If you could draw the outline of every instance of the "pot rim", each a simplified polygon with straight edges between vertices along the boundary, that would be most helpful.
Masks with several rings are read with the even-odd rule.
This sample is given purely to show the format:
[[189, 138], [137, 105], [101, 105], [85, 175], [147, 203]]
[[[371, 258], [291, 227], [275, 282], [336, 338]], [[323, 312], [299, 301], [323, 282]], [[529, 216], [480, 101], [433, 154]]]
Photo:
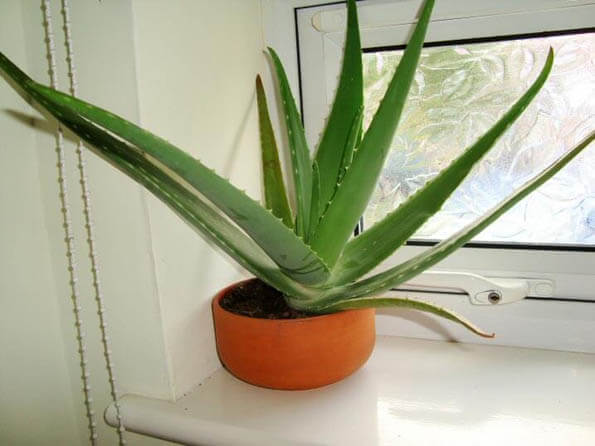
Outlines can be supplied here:
[[307, 323], [311, 323], [334, 317], [340, 317], [337, 315], [346, 315], [358, 312], [374, 311], [374, 308], [367, 308], [343, 310], [337, 312], [321, 314], [317, 314], [310, 316], [301, 318], [289, 319], [272, 319], [252, 317], [231, 312], [221, 306], [220, 302], [227, 292], [239, 285], [254, 280], [262, 280], [257, 277], [253, 277], [235, 282], [227, 286], [218, 292], [211, 301], [215, 312], [215, 305], [219, 310], [232, 317], [245, 320], [257, 321], [266, 324], [286, 324]]

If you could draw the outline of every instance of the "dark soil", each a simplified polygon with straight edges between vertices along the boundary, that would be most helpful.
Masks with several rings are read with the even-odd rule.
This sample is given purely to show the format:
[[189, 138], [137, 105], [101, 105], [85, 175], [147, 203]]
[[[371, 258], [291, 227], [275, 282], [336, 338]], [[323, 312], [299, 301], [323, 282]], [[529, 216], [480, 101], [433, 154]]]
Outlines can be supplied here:
[[242, 315], [255, 318], [272, 319], [295, 319], [308, 317], [312, 316], [312, 314], [296, 310], [288, 306], [284, 298], [282, 293], [264, 283], [258, 279], [254, 279], [239, 284], [228, 292], [220, 301], [220, 305], [225, 309], [236, 314]]

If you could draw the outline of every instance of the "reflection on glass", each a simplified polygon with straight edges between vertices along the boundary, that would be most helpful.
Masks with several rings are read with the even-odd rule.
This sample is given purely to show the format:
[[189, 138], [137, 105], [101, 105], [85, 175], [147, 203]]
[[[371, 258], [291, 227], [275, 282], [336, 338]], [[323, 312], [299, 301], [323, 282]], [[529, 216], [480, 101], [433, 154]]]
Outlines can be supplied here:
[[[400, 125], [369, 207], [363, 218], [368, 228], [397, 206], [435, 175], [494, 123], [535, 79], [543, 64], [550, 46], [554, 48], [556, 55], [554, 68], [548, 81], [536, 99], [433, 218], [415, 235], [415, 239], [442, 239], [474, 220], [558, 156], [579, 142], [595, 125], [595, 33], [435, 47], [424, 50]], [[589, 148], [555, 177], [476, 237], [474, 241], [557, 244], [595, 244], [595, 150]], [[364, 54], [365, 102], [365, 127], [369, 124], [403, 51], [383, 51]]]

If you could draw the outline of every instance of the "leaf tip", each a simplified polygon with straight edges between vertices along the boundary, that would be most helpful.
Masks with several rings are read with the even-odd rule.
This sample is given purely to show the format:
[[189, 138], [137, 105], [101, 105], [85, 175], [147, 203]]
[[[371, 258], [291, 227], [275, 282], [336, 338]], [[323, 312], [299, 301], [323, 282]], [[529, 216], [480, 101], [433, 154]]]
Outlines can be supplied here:
[[273, 59], [275, 61], [280, 61], [280, 59], [278, 55], [275, 50], [271, 47], [267, 47], [267, 50], [269, 54]]

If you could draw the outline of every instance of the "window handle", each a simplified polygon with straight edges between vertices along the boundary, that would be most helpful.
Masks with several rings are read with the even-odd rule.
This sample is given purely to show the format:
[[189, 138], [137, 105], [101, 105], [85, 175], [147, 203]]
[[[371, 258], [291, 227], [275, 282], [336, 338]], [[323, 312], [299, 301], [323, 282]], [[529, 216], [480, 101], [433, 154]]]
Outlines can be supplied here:
[[491, 305], [511, 303], [522, 300], [528, 296], [553, 297], [554, 285], [553, 281], [546, 279], [514, 278], [491, 278], [472, 273], [440, 271], [426, 271], [400, 286], [397, 290], [402, 289], [433, 292], [440, 291], [463, 293], [468, 294], [472, 304], [479, 305]]

